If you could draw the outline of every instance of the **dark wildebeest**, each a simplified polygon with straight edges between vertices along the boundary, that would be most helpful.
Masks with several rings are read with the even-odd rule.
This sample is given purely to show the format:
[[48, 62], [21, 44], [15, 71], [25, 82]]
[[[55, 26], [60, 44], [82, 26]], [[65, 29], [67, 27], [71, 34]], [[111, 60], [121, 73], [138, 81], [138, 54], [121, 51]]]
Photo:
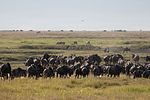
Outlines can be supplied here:
[[148, 70], [150, 70], [150, 63], [147, 64], [146, 63], [144, 67]]
[[121, 72], [123, 72], [123, 67], [120, 65], [116, 64], [114, 65], [109, 67], [108, 70], [108, 78], [110, 74], [111, 78], [114, 74], [114, 77], [118, 76], [119, 77]]
[[89, 66], [87, 65], [83, 65], [80, 67], [75, 69], [75, 78], [84, 77], [82, 78], [87, 77], [88, 77], [90, 70], [89, 71]]
[[134, 64], [130, 61], [128, 61], [127, 63], [126, 61], [125, 68], [125, 72], [127, 76], [130, 76], [130, 69], [133, 65]]
[[31, 57], [30, 58], [26, 60], [25, 65], [26, 66], [31, 66], [29, 65], [34, 64], [34, 59], [35, 58]]
[[106, 65], [109, 64], [110, 64], [110, 57], [112, 56], [108, 55], [106, 56], [104, 56], [103, 59]]
[[119, 59], [123, 59], [122, 60], [124, 59], [122, 55], [118, 54], [113, 54], [115, 55], [111, 55], [110, 59], [110, 63], [111, 62], [114, 64], [118, 63]]
[[150, 70], [145, 70], [143, 73], [143, 78], [150, 78]]
[[135, 63], [138, 63], [140, 59], [139, 55], [137, 54], [132, 54], [132, 58]]
[[44, 79], [45, 78], [49, 77], [50, 78], [55, 76], [55, 74], [52, 68], [50, 67], [45, 69], [44, 68], [43, 75]]
[[69, 74], [70, 78], [72, 74], [71, 68], [65, 65], [61, 66], [56, 69], [56, 77], [60, 76], [59, 77], [61, 78], [63, 77], [66, 78]]
[[126, 48], [123, 48], [123, 53], [131, 51], [132, 50], [128, 47], [124, 47]]
[[50, 56], [48, 53], [44, 53], [43, 58], [41, 59], [46, 59], [48, 62], [48, 60]]
[[146, 56], [145, 59], [147, 62], [150, 61], [150, 56]]
[[75, 78], [80, 78], [78, 77], [82, 76], [82, 70], [79, 66], [79, 68], [76, 68], [75, 71]]
[[139, 70], [135, 70], [133, 73], [133, 78], [141, 78], [143, 73], [143, 70], [137, 69]]
[[13, 69], [11, 73], [13, 74], [11, 75], [15, 78], [16, 77], [26, 77], [26, 70], [25, 70], [21, 68], [16, 68], [18, 69]]
[[28, 67], [27, 68], [27, 76], [30, 77], [34, 77], [35, 75], [36, 79], [41, 76], [43, 76], [40, 74], [42, 74], [44, 69], [43, 68], [41, 65], [37, 65], [33, 64]]
[[103, 68], [102, 70], [101, 66], [98, 65], [94, 65], [92, 72], [93, 72], [94, 76], [95, 77], [103, 75]]
[[85, 66], [81, 68], [83, 78], [84, 77], [88, 77], [90, 71], [88, 67]]
[[94, 54], [92, 55], [87, 58], [88, 62], [88, 63], [93, 64], [98, 63], [96, 64], [100, 64], [101, 60], [102, 61], [101, 57], [96, 54]]
[[0, 67], [0, 75], [4, 80], [7, 79], [11, 79], [11, 67], [10, 63], [5, 63], [7, 64], [2, 64]]
[[104, 52], [107, 53], [109, 53], [109, 48], [104, 48]]
[[41, 64], [43, 68], [45, 68], [49, 66], [49, 61], [48, 63], [47, 59], [43, 59], [42, 57], [41, 62]]

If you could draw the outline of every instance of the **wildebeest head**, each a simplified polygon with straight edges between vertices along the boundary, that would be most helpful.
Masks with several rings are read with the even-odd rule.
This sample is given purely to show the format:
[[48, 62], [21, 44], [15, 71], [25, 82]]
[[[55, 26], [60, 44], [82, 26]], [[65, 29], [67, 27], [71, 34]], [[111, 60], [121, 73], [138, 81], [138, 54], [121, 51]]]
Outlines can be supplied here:
[[34, 63], [33, 59], [34, 60], [31, 56], [30, 58], [26, 60], [25, 65], [25, 66], [29, 66]]

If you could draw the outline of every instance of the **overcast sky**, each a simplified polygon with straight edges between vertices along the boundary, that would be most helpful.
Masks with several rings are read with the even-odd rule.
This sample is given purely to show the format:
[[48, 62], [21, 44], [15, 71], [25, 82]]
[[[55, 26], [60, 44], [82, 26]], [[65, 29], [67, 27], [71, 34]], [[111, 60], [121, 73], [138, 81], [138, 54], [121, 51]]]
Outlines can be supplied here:
[[77, 30], [101, 30], [105, 29], [110, 30], [117, 29], [138, 30], [142, 29], [143, 30], [150, 30], [150, 0], [0, 0], [0, 28], [1, 30], [8, 29], [20, 29], [29, 30], [27, 29], [46, 30], [48, 29], [55, 30], [65, 29], [70, 30], [70, 29]]

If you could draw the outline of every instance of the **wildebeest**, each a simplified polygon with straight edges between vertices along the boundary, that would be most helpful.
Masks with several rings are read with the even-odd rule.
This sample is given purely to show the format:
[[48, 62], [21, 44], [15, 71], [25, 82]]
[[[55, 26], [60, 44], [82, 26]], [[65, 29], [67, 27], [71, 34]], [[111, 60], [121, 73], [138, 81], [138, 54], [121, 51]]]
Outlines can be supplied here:
[[122, 60], [124, 59], [122, 55], [120, 54], [113, 54], [112, 56], [111, 54], [110, 61], [111, 62], [114, 64], [118, 63], [119, 59], [123, 59]]
[[88, 77], [90, 71], [89, 68], [88, 68], [84, 66], [82, 67], [78, 67], [80, 68], [75, 69], [75, 78], [84, 77]]
[[0, 67], [0, 75], [4, 80], [7, 79], [11, 79], [11, 67], [10, 63], [5, 63], [7, 64], [2, 64]]
[[142, 77], [143, 71], [144, 70], [137, 69], [139, 70], [135, 70], [133, 73], [133, 78], [138, 78]]
[[83, 78], [84, 77], [88, 77], [90, 71], [89, 68], [88, 68], [85, 66], [81, 68]]
[[150, 70], [145, 70], [143, 73], [143, 78], [150, 78]]
[[88, 63], [93, 64], [95, 63], [100, 64], [100, 63], [102, 60], [100, 56], [97, 55], [99, 54], [94, 54], [92, 55], [87, 58], [88, 62]]
[[[10, 74], [9, 73], [5, 74], [2, 75], [2, 68], [1, 66], [0, 75], [3, 77], [9, 77], [10, 75], [13, 77], [17, 77], [26, 76], [26, 73], [28, 77], [36, 77], [36, 79], [43, 76], [45, 78], [50, 77], [50, 78], [55, 76], [64, 78], [72, 76], [74, 73], [75, 77], [75, 78], [86, 77], [91, 73], [92, 75], [96, 76], [100, 76], [104, 74], [113, 77], [111, 76], [117, 77], [115, 76], [120, 76], [121, 71], [122, 73], [130, 76], [131, 75], [136, 78], [137, 77], [142, 77], [146, 78], [150, 76], [149, 75], [150, 66], [149, 62], [141, 63], [133, 63], [132, 60], [126, 62], [126, 59], [120, 54], [114, 54], [105, 56], [103, 60], [104, 60], [105, 64], [102, 65], [101, 62], [102, 61], [101, 57], [97, 54], [95, 54], [87, 56], [78, 56], [74, 54], [67, 56], [59, 55], [61, 56], [55, 55], [50, 55], [47, 53], [43, 53], [45, 54], [41, 57], [36, 58], [30, 57], [25, 63], [26, 67], [27, 65], [27, 70], [24, 70], [20, 68], [14, 69], [12, 70]], [[135, 54], [134, 61], [139, 58]], [[5, 64], [6, 67], [6, 65], [8, 66], [9, 65]]]
[[58, 77], [63, 78], [64, 77], [65, 78], [69, 76], [67, 75], [71, 76], [72, 75], [72, 71], [70, 67], [69, 69], [69, 66], [64, 65], [59, 67], [56, 69], [56, 77], [60, 76]]
[[27, 77], [34, 77], [34, 75], [36, 79], [41, 76], [43, 76], [40, 74], [42, 74], [44, 69], [43, 68], [41, 65], [37, 65], [33, 64], [28, 67], [27, 68]]
[[110, 49], [109, 51], [109, 48], [104, 48], [104, 52], [107, 53], [109, 53]]
[[52, 68], [51, 67], [47, 67], [49, 68], [44, 69], [43, 74], [44, 79], [45, 78], [49, 77], [50, 78], [55, 76], [55, 74]]
[[110, 74], [111, 78], [112, 76], [116, 77], [117, 75], [119, 77], [121, 72], [123, 71], [123, 67], [117, 64], [113, 65], [108, 68], [108, 78]]
[[123, 48], [123, 53], [131, 51], [132, 50], [128, 47], [124, 47], [126, 48]]
[[48, 53], [44, 53], [42, 60], [43, 59], [44, 59], [48, 60], [50, 56]]
[[96, 65], [95, 64], [92, 71], [94, 76], [96, 77], [102, 75], [103, 75], [103, 69], [100, 67], [102, 66]]
[[11, 73], [12, 73], [12, 77], [15, 77], [13, 78], [18, 77], [26, 77], [26, 72], [27, 74], [26, 70], [23, 69], [19, 67], [20, 68], [13, 69]]
[[26, 60], [25, 65], [26, 66], [31, 66], [29, 65], [34, 64], [34, 59], [35, 58], [31, 57], [30, 58]]
[[138, 54], [132, 54], [132, 58], [135, 63], [138, 63], [140, 58]]
[[111, 56], [109, 55], [105, 56], [104, 55], [103, 59], [105, 63], [105, 65], [111, 64], [110, 63], [111, 61], [110, 60]]
[[133, 65], [134, 64], [130, 61], [127, 61], [125, 65], [125, 72], [127, 76], [130, 76], [130, 69]]
[[75, 78], [80, 78], [78, 77], [82, 76], [82, 70], [79, 66], [79, 68], [76, 68], [75, 71]]
[[146, 56], [145, 59], [147, 62], [150, 61], [150, 56]]

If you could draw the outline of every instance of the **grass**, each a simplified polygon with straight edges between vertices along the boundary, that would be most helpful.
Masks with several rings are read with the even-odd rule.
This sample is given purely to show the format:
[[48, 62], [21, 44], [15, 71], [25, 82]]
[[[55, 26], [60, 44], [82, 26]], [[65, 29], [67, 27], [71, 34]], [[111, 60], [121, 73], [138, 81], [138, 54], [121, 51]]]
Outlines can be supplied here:
[[98, 100], [101, 99], [105, 100], [109, 99], [116, 100], [124, 99], [141, 100], [148, 100], [150, 96], [150, 83], [148, 79], [130, 79], [125, 77], [117, 78], [104, 78], [106, 77], [98, 78], [93, 78], [91, 75], [89, 78], [81, 79], [74, 79], [73, 77], [69, 79], [62, 79], [58, 78], [50, 79], [40, 79], [36, 80], [32, 79], [25, 79], [27, 78], [21, 79], [17, 79], [10, 81], [1, 81], [0, 86], [0, 92], [1, 90], [0, 99], [6, 100], [9, 99], [21, 100], [20, 99], [25, 100], [34, 99], [32, 100], [51, 99], [59, 99], [64, 100], [69, 99], [73, 100], [82, 99], [89, 99], [87, 100], [94, 99]]
[[[85, 45], [87, 41], [90, 41], [93, 46], [97, 46], [102, 48], [109, 47], [113, 50], [108, 54], [118, 53], [123, 52], [119, 48], [128, 46], [131, 47], [132, 51], [128, 53], [122, 54], [126, 59], [131, 59], [131, 53], [138, 53], [141, 57], [140, 61], [144, 63], [144, 57], [149, 55], [150, 45], [150, 36], [149, 32], [128, 32], [122, 33], [116, 32], [118, 33], [110, 32], [73, 32], [41, 32], [40, 34], [36, 34], [36, 32], [0, 32], [0, 63], [10, 62], [13, 68], [21, 67], [26, 68], [24, 65], [25, 60], [30, 56], [38, 57], [43, 55], [44, 52], [48, 52], [49, 54], [64, 55], [72, 55], [70, 54], [83, 55], [98, 54], [102, 57], [108, 53], [103, 53], [103, 49], [93, 50], [81, 50], [49, 49], [50, 46], [55, 46], [57, 41], [62, 41], [66, 42], [66, 45], [72, 45], [74, 41], [78, 41], [78, 45]], [[105, 77], [99, 78], [95, 78], [91, 75], [89, 78], [79, 79], [75, 79], [73, 77], [66, 79], [55, 78], [53, 79], [39, 79], [37, 80], [24, 78], [20, 79], [16, 79], [11, 81], [4, 81], [0, 80], [0, 100], [56, 100], [60, 99], [61, 100], [84, 100], [82, 99], [91, 100], [128, 100], [149, 100], [150, 96], [150, 79], [131, 79], [126, 77], [122, 75], [120, 78], [109, 78]], [[59, 47], [63, 47], [60, 44]], [[26, 48], [20, 48], [22, 47], [28, 47]], [[145, 49], [139, 49], [143, 47]]]

